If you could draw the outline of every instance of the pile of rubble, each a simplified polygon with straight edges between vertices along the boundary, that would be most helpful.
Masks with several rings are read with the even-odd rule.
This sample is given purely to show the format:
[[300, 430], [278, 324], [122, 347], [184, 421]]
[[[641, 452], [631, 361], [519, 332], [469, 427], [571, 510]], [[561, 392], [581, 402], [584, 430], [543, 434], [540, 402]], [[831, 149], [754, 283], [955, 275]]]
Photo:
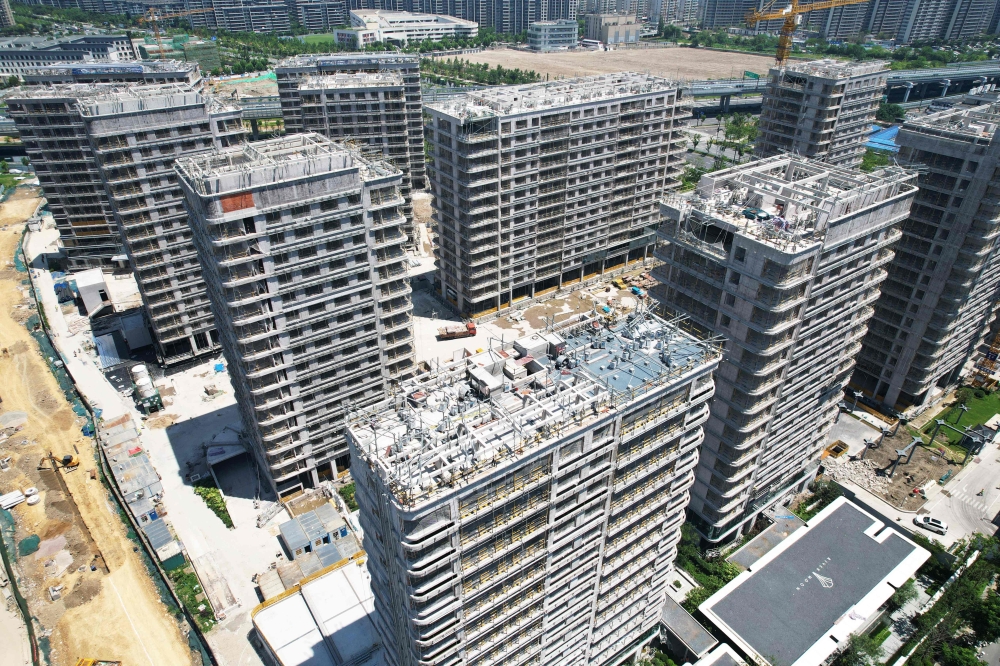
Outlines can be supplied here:
[[877, 473], [879, 466], [874, 460], [852, 460], [845, 456], [839, 458], [828, 458], [824, 460], [825, 474], [840, 483], [849, 482], [877, 495], [885, 495], [888, 491], [892, 480]]

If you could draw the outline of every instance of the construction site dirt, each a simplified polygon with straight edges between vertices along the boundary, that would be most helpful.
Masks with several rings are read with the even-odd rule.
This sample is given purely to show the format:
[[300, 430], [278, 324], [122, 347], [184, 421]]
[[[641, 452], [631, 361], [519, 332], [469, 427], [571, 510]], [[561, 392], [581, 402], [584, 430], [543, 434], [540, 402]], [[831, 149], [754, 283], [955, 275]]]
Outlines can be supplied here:
[[[897, 450], [904, 451], [913, 441], [913, 431], [902, 425], [894, 436], [888, 436], [875, 448], [869, 448], [863, 460], [856, 456], [854, 460], [846, 454], [836, 458], [828, 457], [823, 460], [827, 475], [838, 481], [849, 481], [884, 499], [893, 506], [904, 511], [918, 511], [927, 500], [922, 492], [935, 485], [944, 477], [958, 472], [961, 468], [961, 457], [953, 452], [936, 447], [932, 449], [919, 444], [902, 456], [897, 456]], [[872, 430], [871, 441], [878, 442], [879, 432]]]
[[[79, 658], [98, 658], [131, 664], [186, 666], [196, 662], [178, 622], [158, 590], [123, 522], [113, 499], [97, 473], [90, 475], [98, 467], [93, 440], [81, 431], [87, 420], [75, 412], [25, 324], [32, 324], [33, 304], [24, 271], [15, 269], [13, 259], [27, 219], [38, 206], [37, 192], [20, 187], [0, 208], [0, 340], [7, 353], [0, 355], [2, 411], [25, 411], [28, 423], [0, 444], [0, 457], [11, 457], [11, 468], [0, 474], [0, 492], [37, 488], [41, 501], [33, 505], [23, 503], [11, 509], [18, 547], [11, 554], [22, 595], [26, 598], [40, 649], [54, 665], [75, 664]], [[81, 464], [71, 471], [58, 464], [64, 455], [77, 456]]]

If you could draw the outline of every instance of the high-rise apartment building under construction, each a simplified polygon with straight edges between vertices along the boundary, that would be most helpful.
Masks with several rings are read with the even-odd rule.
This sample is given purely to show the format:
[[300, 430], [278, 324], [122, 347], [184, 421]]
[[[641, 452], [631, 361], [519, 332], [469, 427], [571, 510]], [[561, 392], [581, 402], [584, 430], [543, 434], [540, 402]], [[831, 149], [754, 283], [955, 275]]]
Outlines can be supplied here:
[[426, 131], [433, 159], [429, 170], [437, 232], [436, 254], [440, 294], [462, 313], [474, 317], [487, 316], [560, 289], [589, 282], [651, 256], [659, 219], [657, 206], [665, 189], [678, 185], [684, 144], [679, 125], [690, 113], [681, 103], [678, 84], [646, 74], [620, 73], [547, 83], [491, 88], [470, 93], [466, 98], [427, 105], [430, 122]]
[[653, 294], [671, 310], [688, 316], [700, 329], [727, 338], [689, 513], [691, 521], [707, 540], [717, 542], [730, 539], [751, 524], [763, 509], [795, 489], [802, 489], [814, 476], [867, 329], [892, 250], [915, 193], [915, 174], [893, 167], [870, 174], [785, 155], [754, 162], [703, 176], [692, 198], [675, 197], [665, 202], [658, 256], [664, 263], [654, 274], [662, 283]]
[[368, 151], [379, 152], [402, 172], [401, 192], [404, 198], [402, 212], [409, 222], [404, 229], [411, 245], [418, 243], [412, 213], [412, 190], [423, 188], [425, 183], [424, 144], [419, 62], [419, 56], [393, 53], [345, 53], [328, 55], [302, 55], [283, 60], [275, 67], [278, 89], [286, 132], [320, 132], [338, 141], [353, 140]]
[[886, 87], [888, 63], [877, 61], [862, 63], [843, 63], [832, 59], [788, 64], [770, 69], [767, 87], [763, 95], [759, 129], [754, 151], [758, 157], [789, 154], [849, 167], [860, 166], [868, 135]]
[[306, 133], [246, 144], [206, 156], [178, 160], [175, 166], [186, 195], [194, 238], [245, 432], [258, 465], [281, 494], [312, 486], [348, 465], [343, 426], [344, 413], [353, 406], [369, 405], [384, 399], [386, 390], [414, 372], [410, 290], [404, 245], [400, 170], [387, 163], [369, 159], [318, 134]]
[[958, 382], [964, 368], [984, 336], [995, 311], [1000, 274], [997, 239], [1000, 234], [1000, 186], [995, 179], [1000, 158], [1000, 109], [993, 105], [945, 111], [908, 120], [898, 133], [899, 162], [919, 168], [919, 190], [899, 241], [861, 353], [853, 381], [866, 394], [894, 409], [924, 406], [941, 391]]
[[168, 366], [219, 350], [201, 269], [192, 240], [182, 193], [173, 170], [174, 159], [237, 144], [245, 138], [240, 109], [199, 93], [184, 83], [146, 86], [60, 84], [49, 87], [25, 88], [8, 99], [8, 110], [18, 125], [53, 212], [60, 211], [57, 221], [73, 267], [77, 250], [89, 249], [91, 241], [116, 248], [118, 262], [129, 266], [135, 275], [159, 361]]
[[719, 352], [717, 343], [698, 340], [673, 322], [643, 312], [613, 324], [592, 318], [502, 344], [498, 339], [488, 349], [404, 381], [394, 398], [351, 414], [348, 430], [356, 492], [374, 593], [377, 628], [395, 666], [472, 663], [560, 666], [617, 665], [634, 656], [658, 634], [658, 627], [699, 453]]

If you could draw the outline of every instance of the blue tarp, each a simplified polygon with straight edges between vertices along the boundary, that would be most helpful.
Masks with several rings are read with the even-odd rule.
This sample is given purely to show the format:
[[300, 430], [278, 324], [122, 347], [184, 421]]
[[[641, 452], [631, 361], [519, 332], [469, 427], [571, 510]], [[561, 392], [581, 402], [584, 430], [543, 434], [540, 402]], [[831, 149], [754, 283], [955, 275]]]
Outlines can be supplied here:
[[875, 150], [892, 153], [896, 153], [900, 150], [895, 141], [900, 128], [898, 125], [884, 129], [874, 124], [865, 147]]

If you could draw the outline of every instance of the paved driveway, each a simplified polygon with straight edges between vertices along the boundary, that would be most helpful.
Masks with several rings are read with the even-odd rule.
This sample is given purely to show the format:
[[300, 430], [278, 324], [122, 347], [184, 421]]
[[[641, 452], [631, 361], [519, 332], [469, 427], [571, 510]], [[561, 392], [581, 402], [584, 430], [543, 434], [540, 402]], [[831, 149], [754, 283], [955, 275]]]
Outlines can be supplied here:
[[997, 531], [1000, 509], [1000, 449], [996, 443], [991, 443], [958, 474], [943, 487], [941, 493], [923, 507], [930, 515], [949, 524], [949, 537], [956, 539], [977, 531], [990, 535]]

